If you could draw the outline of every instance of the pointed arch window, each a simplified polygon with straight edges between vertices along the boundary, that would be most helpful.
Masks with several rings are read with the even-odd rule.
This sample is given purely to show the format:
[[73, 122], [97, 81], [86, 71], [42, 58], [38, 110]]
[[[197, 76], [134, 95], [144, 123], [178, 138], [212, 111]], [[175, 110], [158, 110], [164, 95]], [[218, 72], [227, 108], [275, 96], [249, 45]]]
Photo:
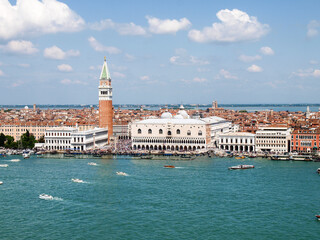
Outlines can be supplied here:
[[198, 132], [198, 136], [202, 136], [202, 131], [200, 129]]
[[171, 136], [172, 135], [171, 131], [168, 131], [168, 135]]
[[189, 129], [187, 132], [188, 137], [189, 136], [191, 135], [191, 131]]
[[180, 129], [177, 129], [176, 132], [176, 134], [180, 134]]
[[163, 134], [163, 130], [161, 129], [159, 129], [159, 134]]
[[148, 129], [148, 134], [152, 134], [152, 130], [150, 129]]
[[138, 129], [138, 134], [141, 134], [142, 133], [141, 129]]

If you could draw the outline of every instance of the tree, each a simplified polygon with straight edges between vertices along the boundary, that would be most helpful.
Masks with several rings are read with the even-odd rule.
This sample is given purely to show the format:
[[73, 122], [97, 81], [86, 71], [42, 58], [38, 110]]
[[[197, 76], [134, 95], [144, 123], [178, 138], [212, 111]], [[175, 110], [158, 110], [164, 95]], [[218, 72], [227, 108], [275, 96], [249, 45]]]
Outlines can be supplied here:
[[13, 149], [17, 149], [18, 145], [15, 141], [14, 143], [14, 138], [11, 136], [7, 135], [6, 137], [5, 135], [6, 140], [5, 143], [5, 147], [8, 148]]
[[6, 137], [2, 132], [0, 135], [0, 147], [4, 147], [5, 145]]
[[34, 147], [36, 141], [34, 136], [33, 135], [32, 133], [31, 135], [27, 129], [26, 133], [24, 133], [21, 137], [21, 144], [24, 149], [28, 148], [31, 149]]
[[45, 143], [45, 139], [43, 134], [39, 139], [38, 142], [41, 143]]

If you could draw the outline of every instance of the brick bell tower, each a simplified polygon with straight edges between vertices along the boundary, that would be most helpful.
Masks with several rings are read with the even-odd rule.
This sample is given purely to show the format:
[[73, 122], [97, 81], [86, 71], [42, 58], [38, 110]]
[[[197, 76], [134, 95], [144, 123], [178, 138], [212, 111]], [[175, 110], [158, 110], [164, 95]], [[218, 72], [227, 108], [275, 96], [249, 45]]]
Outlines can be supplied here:
[[99, 93], [99, 127], [102, 128], [108, 128], [108, 142], [110, 142], [110, 138], [113, 134], [113, 113], [112, 96], [112, 92], [111, 79], [106, 60], [106, 57], [104, 57], [104, 64], [103, 64], [100, 76]]

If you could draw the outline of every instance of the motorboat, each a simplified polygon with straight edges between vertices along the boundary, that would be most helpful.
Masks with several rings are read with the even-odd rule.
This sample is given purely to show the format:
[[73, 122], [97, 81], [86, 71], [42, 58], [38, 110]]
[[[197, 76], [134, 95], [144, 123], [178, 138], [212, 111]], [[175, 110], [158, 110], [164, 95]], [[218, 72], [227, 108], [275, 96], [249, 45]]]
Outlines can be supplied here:
[[236, 165], [238, 166], [234, 166], [227, 168], [230, 170], [236, 170], [249, 169], [254, 168], [254, 165]]
[[122, 176], [128, 176], [128, 174], [124, 172], [118, 171], [120, 172], [116, 172], [117, 175]]
[[0, 167], [8, 167], [10, 165], [6, 164], [0, 164]]
[[175, 168], [175, 166], [171, 165], [165, 165], [164, 168]]
[[139, 158], [144, 159], [152, 159], [154, 157], [150, 155], [145, 155], [147, 156], [142, 156]]
[[0, 185], [4, 184], [2, 183], [4, 182], [0, 181]]
[[320, 219], [320, 215], [315, 215], [315, 216], [319, 221]]
[[30, 153], [23, 153], [22, 155], [24, 159], [30, 158]]
[[40, 194], [39, 197], [40, 199], [49, 200], [53, 200], [54, 199], [53, 196], [46, 194], [42, 193], [44, 194]]
[[97, 166], [97, 163], [93, 162], [89, 162], [88, 165], [95, 166]]
[[71, 180], [76, 183], [84, 183], [84, 181], [80, 179], [76, 178], [72, 178]]
[[9, 161], [11, 162], [20, 162], [20, 159], [13, 159], [11, 160]]
[[320, 175], [320, 168], [318, 168], [317, 170], [317, 174], [318, 172]]
[[235, 157], [235, 159], [245, 159], [245, 156], [237, 156], [239, 157]]

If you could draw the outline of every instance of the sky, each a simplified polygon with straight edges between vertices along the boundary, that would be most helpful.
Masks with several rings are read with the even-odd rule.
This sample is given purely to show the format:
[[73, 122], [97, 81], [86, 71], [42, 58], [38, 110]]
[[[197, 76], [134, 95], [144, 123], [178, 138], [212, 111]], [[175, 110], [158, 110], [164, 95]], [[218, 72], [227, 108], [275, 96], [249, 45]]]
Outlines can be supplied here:
[[98, 104], [98, 88], [100, 72], [105, 55], [112, 80], [114, 104], [209, 104], [214, 100], [221, 104], [298, 103], [320, 103], [320, 1], [316, 0], [275, 1], [217, 0], [163, 0], [159, 1], [135, 0], [41, 0], [0, 0], [0, 105], [15, 104]]

